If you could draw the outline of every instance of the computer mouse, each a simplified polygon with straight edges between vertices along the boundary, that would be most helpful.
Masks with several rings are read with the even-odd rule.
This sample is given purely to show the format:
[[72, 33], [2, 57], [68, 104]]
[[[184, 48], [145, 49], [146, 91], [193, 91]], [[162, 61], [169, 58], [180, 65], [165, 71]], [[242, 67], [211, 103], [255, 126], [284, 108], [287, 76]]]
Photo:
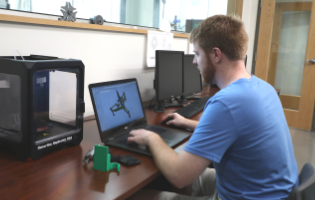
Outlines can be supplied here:
[[142, 145], [138, 144], [138, 148], [142, 150], [146, 150], [147, 148], [147, 146], [146, 145]]
[[166, 123], [169, 121], [175, 119], [171, 117], [166, 118], [165, 120], [161, 121], [162, 126], [163, 125], [168, 125]]

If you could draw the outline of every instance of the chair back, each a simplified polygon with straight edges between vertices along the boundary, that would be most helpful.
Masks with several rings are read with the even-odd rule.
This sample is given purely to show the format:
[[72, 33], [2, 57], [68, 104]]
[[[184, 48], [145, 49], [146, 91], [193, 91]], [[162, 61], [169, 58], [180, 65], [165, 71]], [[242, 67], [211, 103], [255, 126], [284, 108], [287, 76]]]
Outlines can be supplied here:
[[315, 170], [314, 166], [310, 163], [306, 163], [303, 167], [301, 172], [299, 176], [299, 186], [292, 190], [289, 196], [288, 200], [315, 200]]

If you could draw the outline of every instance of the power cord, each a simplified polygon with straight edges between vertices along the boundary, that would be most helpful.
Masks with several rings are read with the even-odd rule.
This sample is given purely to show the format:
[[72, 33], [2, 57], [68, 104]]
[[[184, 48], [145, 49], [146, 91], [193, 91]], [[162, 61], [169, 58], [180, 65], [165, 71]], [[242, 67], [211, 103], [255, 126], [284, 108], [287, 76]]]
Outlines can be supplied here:
[[155, 98], [156, 100], [156, 97], [153, 97], [150, 101], [148, 106], [144, 108], [151, 109], [155, 108], [154, 107], [155, 101], [153, 105], [152, 102]]

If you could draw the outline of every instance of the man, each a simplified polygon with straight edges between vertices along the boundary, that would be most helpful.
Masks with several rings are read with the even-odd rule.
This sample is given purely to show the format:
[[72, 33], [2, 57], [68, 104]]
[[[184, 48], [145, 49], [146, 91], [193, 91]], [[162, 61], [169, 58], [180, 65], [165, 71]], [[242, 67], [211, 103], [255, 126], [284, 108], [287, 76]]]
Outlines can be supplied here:
[[[192, 197], [166, 192], [160, 194], [159, 199], [276, 199], [283, 199], [287, 198], [291, 190], [298, 185], [298, 171], [293, 151], [292, 143], [288, 127], [278, 95], [272, 86], [247, 72], [244, 65], [244, 59], [246, 55], [248, 40], [242, 21], [232, 16], [215, 15], [206, 19], [193, 30], [190, 36], [190, 41], [193, 45], [195, 57], [193, 62], [198, 65], [204, 81], [209, 84], [216, 84], [221, 90], [217, 93], [207, 102], [202, 116], [199, 122], [183, 118], [177, 114], [171, 114], [167, 116], [174, 118], [166, 124], [193, 129], [194, 131], [188, 143], [182, 152], [178, 154], [165, 144], [157, 134], [144, 130], [135, 130], [130, 132], [129, 141], [149, 146], [157, 166], [168, 180], [179, 189], [192, 183], [193, 196], [204, 196], [202, 197]], [[206, 168], [212, 160], [215, 170]]]

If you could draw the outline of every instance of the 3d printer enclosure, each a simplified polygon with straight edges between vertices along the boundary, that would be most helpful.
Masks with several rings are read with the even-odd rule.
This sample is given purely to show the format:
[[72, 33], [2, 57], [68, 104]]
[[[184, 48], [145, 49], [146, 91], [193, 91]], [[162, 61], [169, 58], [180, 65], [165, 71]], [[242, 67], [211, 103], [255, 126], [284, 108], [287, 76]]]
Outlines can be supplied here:
[[[16, 135], [12, 134], [6, 134], [8, 132], [5, 127], [7, 123], [0, 123], [0, 150], [14, 152], [24, 162], [27, 158], [38, 159], [46, 152], [58, 148], [79, 145], [83, 138], [83, 113], [85, 112], [84, 95], [84, 66], [81, 60], [67, 59], [61, 59], [53, 57], [31, 55], [23, 57], [26, 60], [17, 60], [13, 57], [0, 57], [0, 74], [9, 75], [20, 78], [19, 85], [15, 86], [12, 83], [11, 87], [20, 87], [17, 95], [20, 99], [20, 106], [8, 106], [10, 103], [19, 102], [13, 94], [14, 98], [12, 98], [3, 103], [6, 89], [0, 88], [0, 121], [7, 120], [3, 117], [10, 116], [8, 112], [15, 112], [14, 109], [20, 109], [19, 114], [15, 117], [16, 123], [20, 122], [20, 127], [17, 128]], [[43, 132], [38, 132], [42, 129], [38, 126], [38, 121], [45, 121], [49, 107], [49, 86], [42, 84], [37, 84], [42, 86], [42, 92], [36, 88], [35, 79], [39, 76], [43, 76], [56, 71], [63, 73], [69, 73], [72, 77], [76, 77], [76, 82], [75, 113], [75, 119], [70, 125], [61, 123], [57, 121], [46, 120], [48, 125], [43, 128]], [[57, 126], [58, 130], [52, 134], [44, 132], [48, 130]], [[39, 113], [43, 111], [45, 117], [34, 117]], [[45, 139], [45, 133], [48, 136]], [[65, 133], [61, 131], [66, 130]], [[44, 81], [49, 82], [49, 80]]]

